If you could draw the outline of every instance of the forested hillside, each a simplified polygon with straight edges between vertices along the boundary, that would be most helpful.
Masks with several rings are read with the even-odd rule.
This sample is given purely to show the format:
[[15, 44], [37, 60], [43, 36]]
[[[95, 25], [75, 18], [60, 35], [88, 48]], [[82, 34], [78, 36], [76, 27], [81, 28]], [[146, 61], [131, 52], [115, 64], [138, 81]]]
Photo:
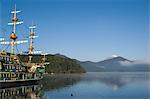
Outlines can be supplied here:
[[[75, 61], [74, 60], [67, 57], [63, 57], [58, 55], [54, 55], [48, 54], [46, 57], [46, 62], [49, 62], [49, 65], [46, 65], [46, 72], [51, 73], [83, 73], [86, 71], [79, 65], [81, 64], [79, 64]], [[43, 56], [41, 55], [33, 55], [32, 62], [35, 63], [40, 63], [42, 60]], [[18, 55], [21, 61], [24, 62], [28, 62], [28, 55]]]

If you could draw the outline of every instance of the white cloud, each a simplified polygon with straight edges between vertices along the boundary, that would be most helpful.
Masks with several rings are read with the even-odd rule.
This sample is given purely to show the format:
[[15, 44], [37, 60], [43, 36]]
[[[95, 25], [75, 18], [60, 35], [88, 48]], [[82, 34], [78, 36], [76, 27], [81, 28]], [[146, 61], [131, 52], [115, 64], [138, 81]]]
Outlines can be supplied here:
[[112, 57], [118, 57], [118, 55], [112, 55]]
[[133, 65], [133, 63], [128, 61], [120, 61], [119, 63], [124, 66], [129, 66]]
[[150, 61], [148, 60], [140, 61], [142, 60], [138, 61], [140, 60], [132, 62], [126, 61], [120, 61], [120, 64], [124, 66], [129, 66], [141, 64], [145, 64], [150, 65]]

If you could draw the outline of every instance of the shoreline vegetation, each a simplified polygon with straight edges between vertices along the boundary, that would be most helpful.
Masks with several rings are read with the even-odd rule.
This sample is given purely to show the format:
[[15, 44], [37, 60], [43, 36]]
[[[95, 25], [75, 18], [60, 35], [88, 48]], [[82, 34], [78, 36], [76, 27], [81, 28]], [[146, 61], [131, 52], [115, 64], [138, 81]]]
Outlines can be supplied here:
[[[67, 57], [60, 56], [58, 55], [53, 55], [49, 54], [45, 56], [46, 58], [46, 62], [50, 63], [46, 65], [46, 72], [49, 73], [63, 73], [67, 74], [72, 73], [84, 73], [86, 72], [80, 64], [79, 64], [74, 60]], [[33, 63], [40, 63], [42, 60], [43, 56], [41, 55], [33, 55], [32, 62]], [[27, 63], [28, 61], [28, 55], [26, 55], [18, 54], [18, 56], [23, 63]]]

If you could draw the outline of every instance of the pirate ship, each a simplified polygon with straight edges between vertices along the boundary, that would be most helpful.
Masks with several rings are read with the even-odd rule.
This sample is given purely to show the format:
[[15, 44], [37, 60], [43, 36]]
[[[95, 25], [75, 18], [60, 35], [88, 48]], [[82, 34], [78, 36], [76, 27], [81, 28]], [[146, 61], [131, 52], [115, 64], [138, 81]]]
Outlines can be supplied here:
[[[28, 40], [17, 40], [18, 36], [17, 38], [16, 30], [16, 26], [23, 23], [24, 22], [19, 20], [21, 19], [17, 18], [17, 14], [21, 12], [22, 11], [16, 10], [16, 5], [14, 9], [11, 13], [13, 14], [12, 22], [7, 24], [13, 26], [13, 32], [12, 32], [10, 37], [11, 41], [5, 41], [2, 38], [0, 44], [10, 44], [11, 46], [11, 52], [7, 52], [3, 50], [1, 51], [0, 56], [0, 87], [8, 86], [9, 85], [14, 86], [17, 84], [15, 83], [24, 84], [31, 83], [31, 84], [37, 81], [42, 79], [43, 78], [43, 74], [45, 71], [45, 63], [44, 65], [45, 59], [40, 63], [32, 63], [32, 54], [34, 54], [33, 39], [36, 38], [34, 30], [37, 27], [33, 25], [29, 27], [30, 31], [29, 33]], [[21, 62], [21, 61], [15, 52], [15, 45], [18, 44], [22, 43], [26, 43], [29, 42], [29, 52], [28, 50], [29, 61], [26, 63]]]

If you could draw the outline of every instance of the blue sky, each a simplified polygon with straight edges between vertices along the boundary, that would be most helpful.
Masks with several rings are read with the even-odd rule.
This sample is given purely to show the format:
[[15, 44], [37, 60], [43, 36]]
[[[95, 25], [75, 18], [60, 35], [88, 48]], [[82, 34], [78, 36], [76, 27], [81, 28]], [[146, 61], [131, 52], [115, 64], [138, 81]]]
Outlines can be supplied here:
[[[149, 0], [1, 0], [1, 14], [2, 24], [1, 22], [2, 27], [1, 31], [2, 36], [8, 36], [11, 32], [11, 27], [6, 26], [8, 21], [9, 23], [11, 16], [10, 11], [16, 3], [18, 9], [24, 11], [18, 15], [24, 22], [24, 25], [18, 27], [18, 35], [28, 35], [28, 30], [26, 27], [32, 23], [33, 20], [37, 27], [37, 35], [39, 35], [39, 38], [35, 40], [35, 48], [38, 50], [43, 50], [49, 53], [60, 53], [76, 59], [82, 60], [86, 60], [99, 61], [108, 57], [115, 54], [123, 56], [130, 59], [137, 60], [143, 60], [148, 59], [149, 40], [148, 21], [148, 12]], [[27, 48], [18, 47], [25, 51]]]

